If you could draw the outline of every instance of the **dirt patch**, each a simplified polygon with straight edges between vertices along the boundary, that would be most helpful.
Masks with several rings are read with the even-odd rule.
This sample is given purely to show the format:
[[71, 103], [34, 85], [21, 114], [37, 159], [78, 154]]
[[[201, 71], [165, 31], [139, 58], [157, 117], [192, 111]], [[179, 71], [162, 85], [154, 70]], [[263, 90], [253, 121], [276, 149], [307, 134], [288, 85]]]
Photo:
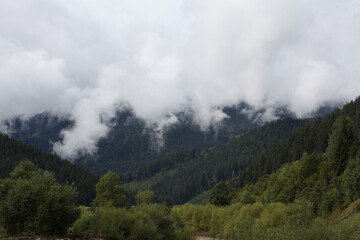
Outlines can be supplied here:
[[198, 236], [194, 239], [197, 240], [221, 240], [223, 239], [219, 239], [210, 237], [201, 236]]

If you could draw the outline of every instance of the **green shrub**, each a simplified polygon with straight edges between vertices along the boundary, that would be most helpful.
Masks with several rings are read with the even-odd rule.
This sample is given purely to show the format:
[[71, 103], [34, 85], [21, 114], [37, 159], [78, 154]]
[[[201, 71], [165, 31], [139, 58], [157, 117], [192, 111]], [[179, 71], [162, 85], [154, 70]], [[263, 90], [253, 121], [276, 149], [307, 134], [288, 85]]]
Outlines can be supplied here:
[[84, 207], [80, 207], [81, 211], [81, 214], [79, 219], [75, 221], [71, 229], [71, 232], [78, 235], [82, 235], [86, 236], [90, 234], [90, 230], [92, 225], [92, 223], [94, 220], [94, 213], [89, 209]]
[[161, 239], [164, 240], [171, 240], [175, 239], [175, 230], [173, 225], [173, 221], [171, 218], [170, 210], [168, 207], [158, 204], [143, 204], [132, 209], [132, 211], [135, 215], [139, 213], [139, 212], [147, 214], [150, 218], [157, 228], [158, 233], [161, 235]]
[[97, 237], [104, 237], [109, 239], [113, 239], [126, 240], [131, 236], [132, 226], [134, 222], [133, 218], [125, 209], [121, 209], [109, 206], [100, 207], [95, 210], [94, 220], [91, 229], [92, 235], [95, 235]]
[[157, 227], [152, 220], [149, 215], [145, 213], [140, 211], [136, 211], [133, 216], [134, 220], [134, 224], [132, 225], [131, 234], [129, 238], [129, 240], [159, 240], [163, 239], [161, 235], [158, 231]]
[[11, 178], [3, 180], [0, 189], [1, 194], [0, 199], [0, 220], [2, 225], [9, 234], [16, 234], [24, 232], [31, 232], [40, 235], [60, 235], [66, 233], [68, 228], [79, 216], [80, 212], [75, 203], [76, 192], [73, 187], [66, 185], [65, 186], [58, 184], [52, 173], [46, 171], [36, 170], [32, 163], [28, 162], [22, 162], [14, 170], [11, 174]]

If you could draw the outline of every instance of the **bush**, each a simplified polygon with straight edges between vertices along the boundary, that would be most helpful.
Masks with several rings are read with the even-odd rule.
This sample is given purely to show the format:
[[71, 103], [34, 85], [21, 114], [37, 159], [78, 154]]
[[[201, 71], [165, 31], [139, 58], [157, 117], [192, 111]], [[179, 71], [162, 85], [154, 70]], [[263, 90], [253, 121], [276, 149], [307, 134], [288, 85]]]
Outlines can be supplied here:
[[158, 231], [157, 227], [154, 223], [150, 217], [150, 216], [143, 212], [137, 211], [136, 211], [133, 216], [135, 221], [134, 222], [132, 229], [131, 235], [128, 240], [159, 240], [163, 239], [161, 235]]
[[73, 233], [82, 235], [86, 238], [87, 237], [125, 240], [183, 240], [190, 239], [193, 234], [192, 229], [175, 213], [170, 212], [170, 209], [165, 206], [154, 204], [143, 204], [139, 206], [131, 209], [122, 209], [111, 206], [97, 207], [94, 212], [88, 209], [83, 209], [82, 215], [74, 224], [72, 229]]
[[132, 226], [134, 222], [133, 218], [125, 209], [121, 209], [109, 206], [100, 207], [95, 210], [94, 220], [91, 229], [91, 234], [97, 237], [104, 237], [108, 239], [113, 239], [126, 240], [131, 236]]
[[86, 236], [90, 234], [90, 231], [92, 223], [94, 220], [94, 213], [89, 209], [84, 207], [80, 207], [81, 211], [81, 213], [80, 218], [75, 221], [72, 227], [71, 232], [75, 234], [80, 235]]
[[297, 226], [306, 225], [310, 222], [313, 217], [311, 204], [305, 202], [303, 203], [295, 203], [286, 205], [282, 203], [272, 203], [265, 206], [264, 210], [261, 214], [259, 219], [255, 222], [258, 227], [268, 228], [273, 227], [286, 226], [284, 225]]
[[17, 168], [12, 172], [10, 179], [3, 180], [0, 186], [1, 197], [0, 198], [0, 209], [1, 223], [9, 234], [17, 234], [23, 232], [32, 232], [41, 235], [57, 235], [66, 233], [68, 227], [78, 218], [80, 213], [75, 203], [76, 192], [74, 188], [67, 185], [63, 186], [56, 182], [53, 174], [46, 171], [34, 170], [35, 167], [31, 167], [32, 163], [28, 162], [21, 162]]
[[156, 204], [148, 204], [150, 205], [144, 204], [146, 205], [141, 205], [136, 207], [133, 209], [133, 213], [138, 214], [139, 212], [147, 214], [150, 218], [157, 228], [157, 230], [161, 236], [161, 240], [171, 240], [175, 239], [175, 230], [173, 225], [173, 221], [171, 218], [170, 209], [167, 207], [162, 205]]

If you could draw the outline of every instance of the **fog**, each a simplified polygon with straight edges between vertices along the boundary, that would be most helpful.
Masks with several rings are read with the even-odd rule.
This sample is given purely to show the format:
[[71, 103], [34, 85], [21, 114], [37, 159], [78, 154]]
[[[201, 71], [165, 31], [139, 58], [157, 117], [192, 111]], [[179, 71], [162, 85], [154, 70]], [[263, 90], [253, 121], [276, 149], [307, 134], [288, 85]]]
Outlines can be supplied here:
[[54, 144], [54, 151], [66, 159], [73, 159], [84, 153], [94, 153], [99, 139], [106, 136], [111, 129], [110, 121], [118, 111], [131, 107], [137, 116], [160, 128], [177, 121], [175, 113], [190, 109], [194, 114], [194, 121], [205, 129], [212, 123], [220, 121], [227, 116], [222, 111], [223, 107], [245, 102], [255, 109], [266, 108], [265, 119], [274, 119], [273, 111], [280, 106], [285, 106], [298, 117], [307, 117], [321, 106], [343, 103], [356, 97], [360, 92], [360, 47], [360, 3], [356, 1], [324, 0], [275, 0], [271, 1], [249, 0], [240, 1], [200, 0], [140, 0], [127, 1], [63, 0], [1, 0], [0, 6], [0, 120], [8, 119], [21, 114], [25, 119], [43, 111], [70, 117], [75, 123], [74, 127], [61, 132], [61, 141]]

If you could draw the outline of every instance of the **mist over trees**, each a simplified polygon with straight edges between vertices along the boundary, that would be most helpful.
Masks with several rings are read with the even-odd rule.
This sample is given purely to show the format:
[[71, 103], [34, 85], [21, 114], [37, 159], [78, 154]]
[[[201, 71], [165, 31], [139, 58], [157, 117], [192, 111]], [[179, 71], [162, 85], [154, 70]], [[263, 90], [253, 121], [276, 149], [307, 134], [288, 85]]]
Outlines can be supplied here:
[[[110, 171], [101, 177], [94, 186], [95, 195], [87, 207], [77, 205], [77, 189], [80, 185], [59, 181], [59, 168], [55, 174], [37, 167], [43, 164], [49, 169], [52, 165], [76, 169], [73, 165], [67, 165], [52, 155], [46, 155], [32, 147], [26, 146], [5, 136], [1, 138], [4, 147], [0, 149], [0, 159], [6, 168], [1, 169], [7, 177], [0, 180], [0, 223], [2, 230], [11, 235], [20, 235], [31, 232], [36, 235], [57, 235], [80, 236], [85, 238], [128, 239], [187, 240], [200, 232], [206, 232], [217, 238], [254, 240], [261, 239], [282, 239], [290, 240], [311, 239], [330, 240], [355, 239], [360, 221], [360, 214], [356, 212], [360, 207], [360, 150], [359, 146], [360, 98], [324, 117], [304, 121], [290, 120], [276, 121], [254, 130], [225, 145], [204, 149], [182, 151], [168, 155], [153, 165], [145, 165], [142, 170], [125, 177], [125, 179], [138, 178], [160, 170], [160, 174], [150, 178], [155, 185], [147, 185], [145, 180], [141, 190], [131, 191], [125, 188], [142, 182], [135, 182], [124, 185], [119, 175]], [[175, 194], [187, 194], [182, 185], [191, 191], [202, 193], [209, 188], [208, 194], [200, 195], [199, 200], [205, 205], [195, 205], [187, 204], [175, 206], [167, 206], [160, 190], [160, 197], [152, 186], [162, 186], [162, 180], [172, 179], [166, 182]], [[27, 154], [32, 161], [18, 161], [18, 165], [10, 171], [8, 170], [15, 162], [10, 161], [12, 155], [16, 161]], [[195, 175], [190, 166], [195, 166], [202, 174]], [[218, 170], [217, 175], [212, 175], [211, 169]], [[186, 173], [183, 178], [178, 178], [180, 173]], [[197, 186], [197, 181], [192, 182], [196, 177], [201, 184]], [[215, 165], [207, 166], [206, 161]]]

